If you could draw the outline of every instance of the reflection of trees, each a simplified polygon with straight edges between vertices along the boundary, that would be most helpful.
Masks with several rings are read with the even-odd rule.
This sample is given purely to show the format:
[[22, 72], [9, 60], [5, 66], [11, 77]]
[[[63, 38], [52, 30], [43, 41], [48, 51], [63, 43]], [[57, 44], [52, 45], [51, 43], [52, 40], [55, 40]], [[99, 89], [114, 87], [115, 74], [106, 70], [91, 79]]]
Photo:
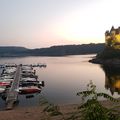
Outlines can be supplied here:
[[120, 94], [120, 68], [110, 67], [106, 66], [108, 67], [105, 66], [102, 66], [103, 69], [105, 73], [105, 88], [110, 90], [110, 91], [113, 96], [114, 92], [118, 92], [116, 93]]

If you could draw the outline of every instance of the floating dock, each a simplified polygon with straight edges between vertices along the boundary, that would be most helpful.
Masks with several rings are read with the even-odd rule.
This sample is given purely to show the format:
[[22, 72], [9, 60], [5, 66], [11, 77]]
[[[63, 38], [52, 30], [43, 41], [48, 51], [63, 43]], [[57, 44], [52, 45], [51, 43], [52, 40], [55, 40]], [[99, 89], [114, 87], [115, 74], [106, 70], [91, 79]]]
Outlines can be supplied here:
[[[0, 75], [2, 82], [1, 81], [1, 86], [5, 86], [4, 90], [1, 94], [2, 99], [5, 100], [5, 109], [8, 110], [12, 110], [16, 104], [17, 102], [18, 104], [18, 97], [20, 93], [21, 95], [23, 91], [25, 91], [24, 94], [29, 94], [32, 90], [32, 93], [39, 93], [41, 91], [41, 87], [44, 87], [44, 81], [41, 81], [41, 82], [37, 79], [38, 77], [39, 76], [35, 75], [35, 69], [33, 72], [33, 67], [46, 67], [46, 64], [40, 64], [34, 65], [36, 64], [32, 65], [33, 64], [28, 65], [24, 65], [20, 64], [21, 65], [13, 64], [7, 64], [3, 65], [0, 65], [1, 67], [0, 68], [1, 72], [0, 70]], [[5, 78], [5, 82], [4, 80]], [[2, 84], [3, 83], [5, 84]]]
[[14, 107], [14, 103], [16, 102], [18, 98], [18, 94], [17, 90], [19, 87], [19, 82], [21, 78], [21, 65], [18, 65], [16, 71], [15, 75], [14, 80], [12, 83], [11, 87], [8, 92], [7, 94], [6, 103], [6, 110], [10, 110]]

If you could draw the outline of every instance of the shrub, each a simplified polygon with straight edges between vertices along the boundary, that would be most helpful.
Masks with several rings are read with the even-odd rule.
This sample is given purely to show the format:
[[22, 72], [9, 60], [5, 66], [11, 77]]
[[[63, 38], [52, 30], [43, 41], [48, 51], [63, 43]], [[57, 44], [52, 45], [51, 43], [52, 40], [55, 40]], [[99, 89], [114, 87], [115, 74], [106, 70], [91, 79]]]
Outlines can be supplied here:
[[110, 109], [109, 109], [105, 107], [101, 104], [100, 103], [98, 100], [99, 97], [103, 97], [113, 102], [119, 102], [118, 100], [112, 97], [105, 93], [97, 93], [96, 91], [96, 87], [92, 82], [91, 80], [90, 82], [87, 86], [87, 91], [78, 92], [77, 94], [78, 96], [82, 96], [82, 98], [85, 102], [85, 98], [89, 97], [87, 101], [80, 106], [78, 108], [78, 113], [81, 113], [82, 114], [81, 117], [82, 120], [120, 120], [120, 117], [118, 111], [114, 111], [116, 110], [112, 108]]

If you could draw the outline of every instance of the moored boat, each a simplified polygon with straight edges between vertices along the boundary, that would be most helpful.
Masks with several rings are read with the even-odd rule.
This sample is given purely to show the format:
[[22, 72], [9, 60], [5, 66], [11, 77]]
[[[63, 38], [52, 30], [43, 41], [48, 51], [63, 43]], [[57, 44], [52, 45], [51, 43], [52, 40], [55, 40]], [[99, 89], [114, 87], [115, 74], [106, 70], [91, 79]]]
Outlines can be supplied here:
[[41, 90], [42, 89], [35, 86], [30, 86], [28, 87], [19, 87], [19, 89], [18, 89], [20, 94], [26, 94], [35, 93], [39, 93]]
[[38, 80], [35, 78], [25, 77], [27, 78], [22, 78], [21, 81], [32, 81], [30, 82], [34, 81], [33, 82]]
[[14, 79], [0, 79], [0, 82], [13, 82]]
[[11, 82], [0, 82], [0, 86], [10, 86]]
[[0, 88], [0, 93], [3, 93], [5, 90], [5, 88], [1, 87]]

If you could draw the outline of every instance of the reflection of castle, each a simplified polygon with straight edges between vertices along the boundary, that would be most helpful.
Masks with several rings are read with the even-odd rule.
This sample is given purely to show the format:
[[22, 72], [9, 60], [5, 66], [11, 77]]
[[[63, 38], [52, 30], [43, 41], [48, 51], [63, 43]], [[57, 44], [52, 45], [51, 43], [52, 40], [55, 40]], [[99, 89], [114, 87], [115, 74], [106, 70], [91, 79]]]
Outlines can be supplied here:
[[112, 27], [110, 31], [106, 31], [105, 34], [106, 47], [107, 46], [112, 47], [116, 49], [120, 49], [120, 28], [119, 26], [116, 30], [112, 25]]
[[112, 76], [110, 77], [106, 76], [105, 79], [105, 88], [110, 90], [110, 91], [113, 96], [114, 92], [118, 92], [116, 93], [120, 94], [120, 74], [118, 77], [119, 79], [115, 79], [117, 78], [117, 76]]
[[120, 94], [120, 69], [116, 68], [114, 68], [102, 66], [103, 69], [105, 73], [105, 88], [110, 90], [110, 91], [113, 96], [114, 92], [118, 92], [116, 93]]

